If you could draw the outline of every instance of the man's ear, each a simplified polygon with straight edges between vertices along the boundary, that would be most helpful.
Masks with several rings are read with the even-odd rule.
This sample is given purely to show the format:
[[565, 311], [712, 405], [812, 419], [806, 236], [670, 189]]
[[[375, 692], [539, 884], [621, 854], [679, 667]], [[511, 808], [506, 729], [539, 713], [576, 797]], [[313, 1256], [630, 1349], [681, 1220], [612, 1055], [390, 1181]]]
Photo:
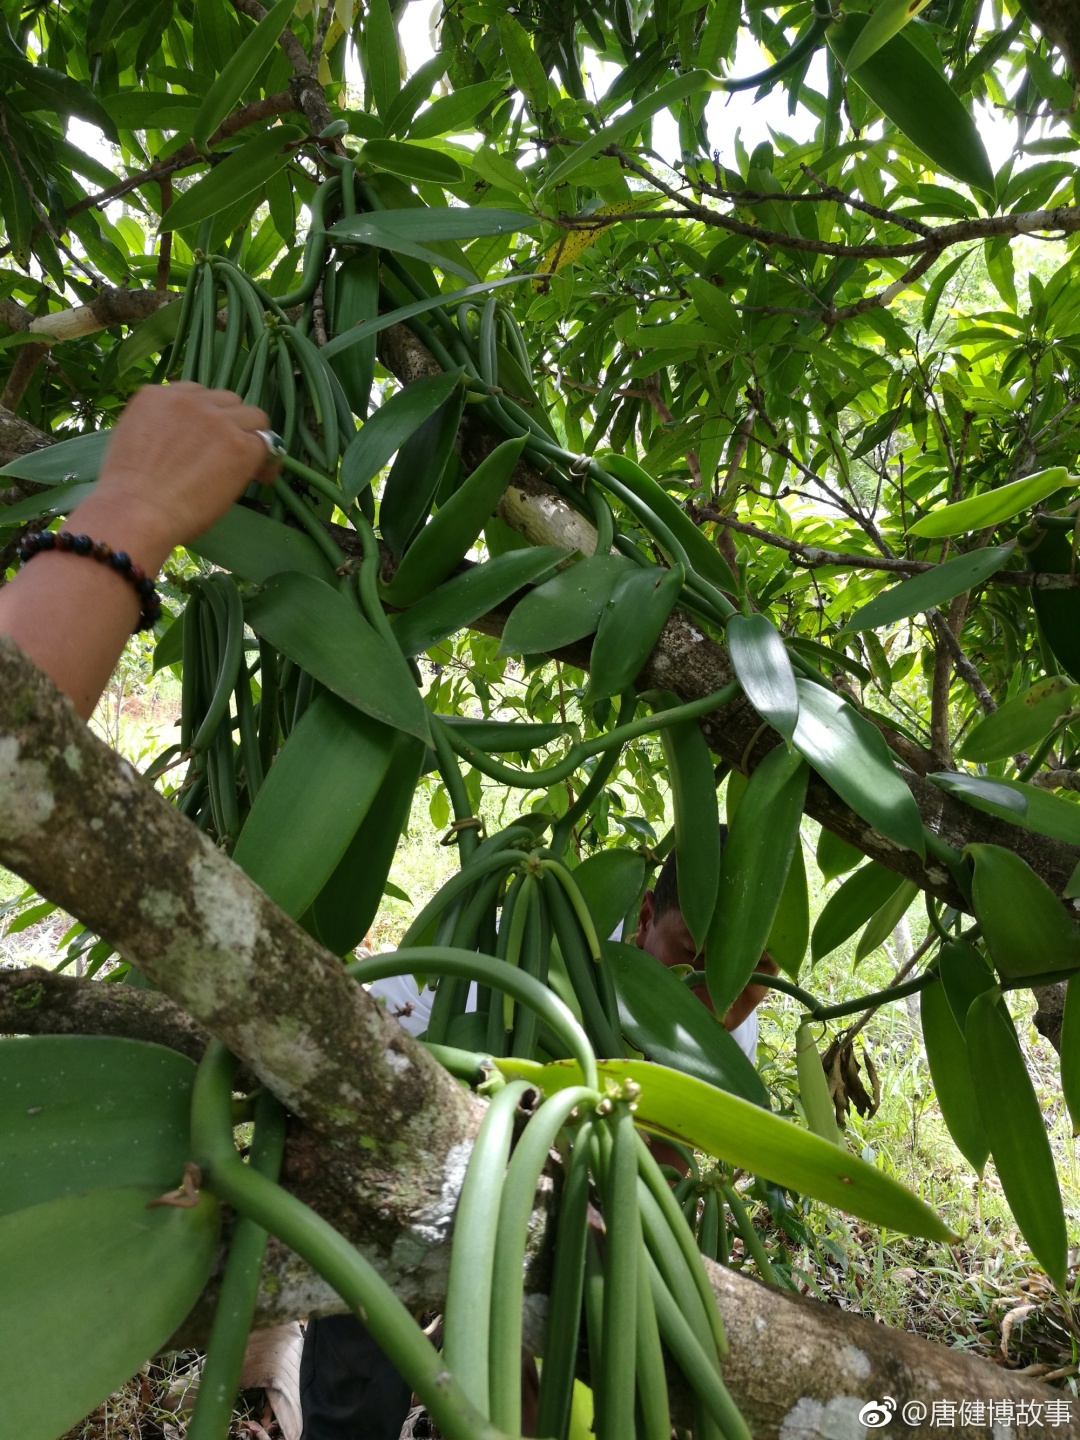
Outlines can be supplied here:
[[635, 942], [638, 947], [644, 949], [646, 945], [646, 940], [655, 917], [655, 895], [653, 889], [647, 889], [644, 893], [640, 908], [638, 926]]

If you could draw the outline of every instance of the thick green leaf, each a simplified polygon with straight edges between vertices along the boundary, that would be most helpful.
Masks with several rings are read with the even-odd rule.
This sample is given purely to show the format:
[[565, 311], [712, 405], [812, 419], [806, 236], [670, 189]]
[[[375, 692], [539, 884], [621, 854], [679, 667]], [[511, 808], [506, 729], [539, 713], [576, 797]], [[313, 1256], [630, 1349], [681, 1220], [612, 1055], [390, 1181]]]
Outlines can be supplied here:
[[600, 936], [612, 936], [640, 897], [645, 875], [645, 861], [639, 853], [623, 848], [610, 848], [599, 851], [586, 859], [574, 872], [574, 879], [586, 901]]
[[620, 694], [630, 687], [645, 665], [677, 600], [685, 578], [683, 567], [677, 564], [673, 569], [633, 569], [619, 579], [601, 613], [590, 656], [589, 683], [585, 704]]
[[394, 555], [400, 559], [426, 520], [446, 478], [446, 473], [454, 455], [465, 397], [465, 390], [458, 386], [416, 429], [401, 445], [384, 487], [379, 510], [379, 526]]
[[4, 76], [4, 90], [9, 90], [12, 82], [21, 85], [25, 93], [21, 100], [21, 107], [27, 110], [42, 110], [65, 119], [73, 115], [98, 127], [113, 144], [119, 143], [119, 137], [110, 114], [94, 91], [73, 76], [41, 64], [33, 63], [21, 54], [9, 54], [0, 59], [0, 75]]
[[526, 752], [549, 744], [563, 735], [574, 732], [575, 727], [568, 723], [557, 722], [543, 723], [522, 721], [484, 720], [468, 716], [446, 715], [438, 717], [454, 729], [465, 742], [489, 754]]
[[809, 905], [809, 891], [802, 847], [800, 843], [795, 846], [782, 893], [765, 945], [765, 951], [791, 980], [797, 981], [808, 946], [810, 930]]
[[310, 906], [334, 872], [374, 802], [393, 756], [395, 731], [368, 718], [331, 695], [322, 694], [313, 701], [289, 735], [269, 771], [237, 841], [232, 859], [288, 914], [298, 919]]
[[[524, 437], [505, 441], [489, 454], [462, 483], [410, 543], [396, 572], [384, 591], [386, 600], [392, 605], [407, 606], [431, 591], [453, 572], [477, 539], [507, 486], [525, 443]], [[403, 518], [395, 532], [400, 536], [408, 522]], [[387, 530], [386, 503], [384, 499], [383, 532]]]
[[958, 556], [883, 591], [854, 613], [842, 628], [840, 633], [871, 629], [892, 624], [899, 620], [937, 606], [979, 585], [1002, 566], [1013, 552], [1015, 541], [1005, 545], [977, 550]]
[[872, 915], [859, 939], [854, 957], [856, 964], [887, 941], [919, 893], [919, 888], [913, 881], [902, 881], [889, 899]]
[[727, 643], [735, 671], [747, 698], [762, 718], [789, 741], [793, 738], [798, 715], [799, 705], [794, 673], [786, 646], [770, 620], [760, 613], [749, 616], [733, 615], [726, 626]]
[[768, 753], [751, 775], [731, 824], [722, 855], [716, 907], [709, 929], [705, 953], [705, 970], [709, 993], [717, 1014], [723, 1016], [745, 986], [764, 951], [784, 890], [794, 851], [799, 843], [800, 824], [809, 771], [799, 754], [780, 744]]
[[[457, 161], [438, 150], [397, 140], [373, 139], [366, 142], [359, 154], [360, 163], [369, 163], [398, 175], [420, 181], [427, 181], [450, 186], [461, 183], [464, 174]], [[443, 268], [447, 268], [446, 262], [440, 262]]]
[[968, 1012], [975, 998], [995, 985], [995, 976], [985, 958], [968, 941], [950, 941], [942, 946], [939, 957], [939, 973], [955, 1020], [961, 1032], [965, 1032]]
[[962, 744], [960, 752], [965, 759], [982, 762], [1002, 759], [1035, 746], [1050, 732], [1061, 718], [1073, 710], [1080, 701], [1080, 687], [1058, 675], [1038, 682], [1027, 690], [1007, 701], [976, 724]]
[[1080, 483], [1080, 476], [1070, 476], [1064, 467], [1059, 466], [1035, 473], [977, 496], [938, 508], [922, 518], [909, 528], [908, 535], [930, 538], [944, 538], [990, 527], [1017, 516], [1063, 488], [1073, 488]]
[[395, 638], [405, 654], [410, 656], [422, 653], [505, 601], [524, 587], [547, 577], [557, 565], [567, 560], [568, 552], [560, 547], [548, 546], [511, 551], [475, 566], [452, 578], [404, 613], [391, 616], [391, 624]]
[[516, 605], [508, 618], [498, 652], [507, 655], [547, 652], [569, 644], [594, 632], [617, 582], [633, 567], [623, 556], [603, 555], [589, 557], [565, 568], [550, 580], [531, 591]]
[[849, 876], [827, 902], [814, 926], [811, 938], [811, 954], [814, 963], [840, 946], [889, 901], [904, 884], [902, 877], [871, 860]]
[[387, 879], [401, 834], [407, 824], [426, 749], [412, 737], [397, 731], [394, 739], [388, 771], [370, 808], [342, 858], [314, 901], [311, 913], [313, 931], [332, 952], [343, 956], [351, 952], [367, 933], [383, 900]]
[[620, 1025], [626, 1038], [652, 1061], [683, 1072], [766, 1110], [770, 1108], [768, 1093], [755, 1068], [731, 1035], [699, 999], [674, 974], [648, 953], [633, 945], [602, 942], [604, 962], [612, 975], [619, 1004]]
[[[354, 244], [364, 244], [391, 250], [399, 249], [403, 242], [425, 243], [446, 240], [456, 241], [515, 233], [538, 228], [544, 223], [541, 219], [525, 212], [479, 206], [461, 207], [424, 207], [368, 212], [340, 220], [328, 232], [331, 238]], [[438, 302], [444, 303], [453, 297], [436, 297]]]
[[59, 1199], [6, 1215], [0, 1221], [0, 1326], [5, 1340], [0, 1352], [0, 1409], [5, 1433], [22, 1440], [55, 1440], [106, 1399], [164, 1345], [186, 1316], [208, 1279], [218, 1244], [219, 1208], [206, 1190], [195, 1207], [147, 1206], [161, 1192], [155, 1187], [125, 1186]]
[[[163, 1046], [115, 1037], [62, 1035], [0, 1040], [0, 1214], [105, 1186], [145, 1185], [162, 1191], [176, 1185], [189, 1155], [190, 1101], [195, 1065], [186, 1057]], [[35, 1004], [35, 983], [27, 982], [24, 1004]]]
[[718, 82], [707, 71], [693, 70], [659, 86], [653, 93], [632, 106], [572, 151], [546, 175], [542, 189], [551, 190], [567, 181], [574, 172], [630, 131], [638, 128], [659, 110], [671, 107], [691, 95], [718, 88]]
[[324, 580], [329, 584], [337, 582], [333, 569], [323, 552], [307, 534], [240, 505], [234, 505], [209, 530], [195, 540], [188, 542], [186, 548], [209, 562], [220, 566], [245, 579], [261, 584], [280, 572], [295, 572]]
[[1052, 889], [1016, 852], [995, 844], [971, 844], [964, 849], [973, 860], [972, 903], [996, 969], [1006, 979], [1080, 967], [1080, 931]]
[[0, 468], [0, 475], [35, 481], [40, 484], [53, 485], [76, 481], [88, 481], [97, 479], [111, 436], [111, 431], [104, 430], [70, 438], [18, 457]]
[[1060, 1291], [1066, 1286], [1067, 1240], [1063, 1209], [1053, 1157], [1040, 1106], [1012, 1026], [997, 1005], [998, 993], [996, 987], [975, 998], [968, 1013], [965, 1034], [969, 1064], [982, 1119], [1001, 1184], [1016, 1222], [1036, 1258]]
[[1080, 846], [1080, 804], [1036, 786], [1013, 780], [997, 779], [954, 772], [939, 772], [926, 777], [942, 788], [976, 809], [992, 814], [1040, 834]]
[[979, 1175], [983, 1172], [990, 1147], [983, 1124], [967, 1055], [963, 1032], [956, 1021], [941, 981], [937, 979], [921, 991], [920, 1000], [923, 1040], [936, 1096], [947, 1127], [958, 1148]]
[[[910, 31], [901, 31], [879, 48], [851, 77], [908, 139], [921, 149], [935, 164], [962, 181], [991, 195], [994, 190], [994, 174], [973, 119], [943, 75], [910, 38]], [[827, 28], [826, 39], [833, 54], [843, 65], [869, 21], [865, 16], [849, 12], [842, 21]]]
[[29, 496], [13, 505], [5, 507], [0, 506], [0, 528], [20, 526], [31, 520], [67, 514], [92, 493], [96, 487], [95, 480], [58, 485], [34, 495]]
[[801, 704], [793, 743], [821, 776], [859, 816], [896, 842], [924, 856], [925, 850], [921, 817], [913, 797], [896, 770], [882, 734], [833, 691], [800, 677], [796, 682]]
[[823, 826], [820, 832], [815, 855], [816, 862], [824, 880], [829, 881], [855, 868], [865, 857], [863, 852]]
[[1080, 1132], [1080, 979], [1073, 977], [1067, 982], [1060, 1042], [1060, 1071], [1062, 1090], [1070, 1116], [1074, 1136]]
[[204, 97], [192, 124], [190, 136], [199, 150], [205, 150], [212, 134], [248, 88], [273, 50], [294, 9], [295, 0], [279, 0], [248, 35], [221, 71]]
[[140, 91], [124, 91], [105, 97], [105, 104], [116, 125], [127, 130], [159, 129], [164, 130], [188, 130], [200, 104], [199, 96], [176, 92]]
[[[641, 1088], [634, 1119], [646, 1128], [671, 1137], [722, 1160], [877, 1225], [926, 1238], [949, 1241], [955, 1238], [941, 1219], [911, 1192], [861, 1159], [750, 1102], [667, 1067], [631, 1060], [600, 1060], [598, 1064], [601, 1077], [617, 1082], [632, 1078]], [[513, 1060], [498, 1060], [499, 1067], [509, 1074], [521, 1074], [548, 1092], [581, 1083], [581, 1073], [574, 1061], [561, 1061], [540, 1067]]]
[[461, 371], [423, 376], [411, 382], [385, 402], [361, 427], [342, 458], [339, 480], [345, 499], [350, 502], [373, 480], [408, 439], [448, 399], [459, 384]]
[[160, 221], [159, 233], [188, 227], [218, 213], [241, 198], [262, 188], [268, 180], [288, 163], [290, 142], [302, 138], [305, 132], [294, 125], [275, 125], [266, 131], [242, 143], [205, 176], [177, 197]]
[[337, 590], [308, 575], [285, 573], [273, 576], [245, 608], [246, 621], [259, 634], [351, 706], [383, 724], [401, 730], [428, 742], [428, 713], [404, 661], [364, 619], [355, 605]]
[[[719, 815], [712, 758], [697, 720], [687, 720], [665, 727], [660, 735], [674, 813], [675, 848], [681, 912], [688, 931], [699, 950], [704, 946], [715, 910], [721, 865]], [[654, 704], [667, 707], [675, 697], [669, 696]]]

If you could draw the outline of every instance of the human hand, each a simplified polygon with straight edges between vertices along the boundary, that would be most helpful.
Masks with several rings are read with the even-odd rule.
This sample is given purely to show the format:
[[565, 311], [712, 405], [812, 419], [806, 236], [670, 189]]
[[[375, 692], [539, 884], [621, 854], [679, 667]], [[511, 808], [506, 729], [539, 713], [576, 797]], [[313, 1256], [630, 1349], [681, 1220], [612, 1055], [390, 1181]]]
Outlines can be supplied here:
[[125, 529], [138, 528], [144, 567], [150, 569], [159, 553], [162, 560], [174, 545], [197, 538], [225, 513], [253, 478], [268, 483], [280, 468], [256, 432], [269, 428], [269, 419], [261, 408], [245, 405], [236, 394], [183, 381], [139, 390], [125, 408], [114, 428], [94, 496], [94, 511], [109, 509], [124, 517]]

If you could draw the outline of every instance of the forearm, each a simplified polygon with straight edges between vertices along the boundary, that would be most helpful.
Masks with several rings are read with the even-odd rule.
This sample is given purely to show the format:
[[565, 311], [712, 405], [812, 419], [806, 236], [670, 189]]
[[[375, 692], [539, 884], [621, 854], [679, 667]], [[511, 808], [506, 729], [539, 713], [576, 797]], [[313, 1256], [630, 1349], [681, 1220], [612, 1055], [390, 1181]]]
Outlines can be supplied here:
[[[58, 551], [47, 551], [35, 555], [0, 593], [0, 631], [9, 634], [26, 654], [70, 696], [83, 719], [89, 718], [139, 617], [141, 601], [133, 585], [118, 572], [87, 557]], [[104, 541], [115, 551], [123, 551], [150, 576], [155, 576], [171, 549], [153, 512], [125, 503], [122, 507], [95, 493], [73, 512], [64, 528], [75, 534], [86, 534], [96, 541]]]

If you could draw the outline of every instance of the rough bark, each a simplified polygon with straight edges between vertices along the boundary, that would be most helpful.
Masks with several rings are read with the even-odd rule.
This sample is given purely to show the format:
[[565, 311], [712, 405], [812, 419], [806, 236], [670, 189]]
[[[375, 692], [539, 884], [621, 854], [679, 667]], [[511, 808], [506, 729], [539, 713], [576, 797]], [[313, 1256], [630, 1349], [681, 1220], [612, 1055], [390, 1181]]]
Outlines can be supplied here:
[[480, 1107], [345, 974], [339, 960], [321, 948], [198, 831], [83, 725], [70, 703], [7, 637], [0, 639], [0, 861], [109, 941], [155, 985], [230, 1049], [331, 1147], [333, 1164], [306, 1162], [308, 1190], [322, 1211], [361, 1216], [371, 1244], [399, 1245], [410, 1226], [424, 1239], [415, 1246], [417, 1264], [428, 1264], [429, 1230], [443, 1240], [448, 1216], [443, 1191], [459, 1178], [463, 1140], [472, 1133]]

